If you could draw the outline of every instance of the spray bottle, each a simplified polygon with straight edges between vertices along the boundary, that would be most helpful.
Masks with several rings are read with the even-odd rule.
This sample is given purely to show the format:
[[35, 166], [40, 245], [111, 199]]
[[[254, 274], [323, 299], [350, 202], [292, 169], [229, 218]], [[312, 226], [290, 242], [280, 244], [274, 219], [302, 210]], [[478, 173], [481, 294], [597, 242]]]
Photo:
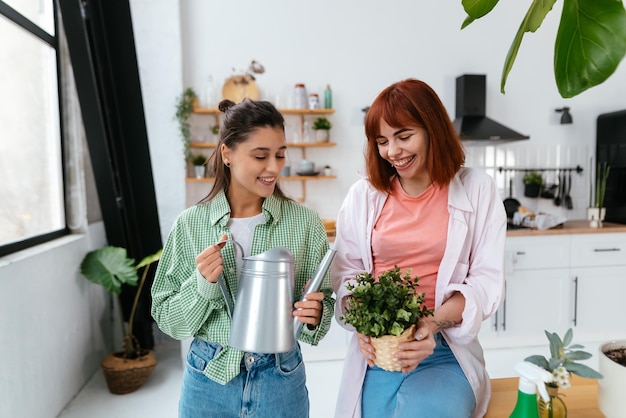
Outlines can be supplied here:
[[550, 400], [544, 384], [553, 381], [553, 375], [549, 372], [529, 362], [524, 361], [517, 364], [515, 368], [516, 372], [520, 375], [517, 403], [509, 418], [539, 418], [538, 406], [536, 394], [537, 388], [541, 396], [546, 402]]

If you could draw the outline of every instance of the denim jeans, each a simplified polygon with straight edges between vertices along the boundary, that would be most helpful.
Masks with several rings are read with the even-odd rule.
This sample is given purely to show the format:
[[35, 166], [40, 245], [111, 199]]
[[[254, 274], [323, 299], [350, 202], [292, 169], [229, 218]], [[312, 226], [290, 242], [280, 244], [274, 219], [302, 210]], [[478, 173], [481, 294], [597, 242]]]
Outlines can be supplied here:
[[179, 406], [179, 418], [242, 418], [246, 417], [263, 418], [273, 418], [282, 417], [286, 418], [301, 417], [305, 418], [309, 416], [309, 402], [306, 384], [305, 369], [299, 346], [287, 353], [271, 354], [246, 353], [242, 362], [241, 373], [225, 385], [215, 382], [202, 373], [206, 365], [222, 347], [218, 344], [194, 339], [190, 347], [185, 368]]
[[362, 418], [421, 417], [454, 418], [471, 417], [476, 405], [475, 395], [467, 379], [447, 343], [440, 333], [436, 333], [435, 340], [437, 344], [433, 354], [420, 363], [417, 368], [408, 373], [394, 372], [389, 372], [375, 366], [367, 370], [363, 386], [362, 401]]

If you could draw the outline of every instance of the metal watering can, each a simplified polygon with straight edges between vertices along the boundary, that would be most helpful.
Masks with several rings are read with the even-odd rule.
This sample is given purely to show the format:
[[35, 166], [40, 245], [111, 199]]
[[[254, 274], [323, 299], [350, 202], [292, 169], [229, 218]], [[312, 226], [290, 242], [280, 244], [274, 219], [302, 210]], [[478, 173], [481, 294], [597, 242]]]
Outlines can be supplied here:
[[[294, 300], [294, 284], [295, 280], [293, 256], [288, 248], [279, 246], [254, 256], [243, 257], [243, 263], [239, 277], [235, 310], [222, 276], [217, 280], [223, 295], [232, 320], [229, 345], [243, 351], [261, 353], [278, 353], [292, 350], [300, 333], [303, 324], [292, 315]], [[314, 274], [302, 297], [305, 300], [306, 294], [318, 291], [336, 253], [335, 249], [329, 249]], [[243, 255], [242, 247], [235, 240], [228, 240], [239, 246]]]

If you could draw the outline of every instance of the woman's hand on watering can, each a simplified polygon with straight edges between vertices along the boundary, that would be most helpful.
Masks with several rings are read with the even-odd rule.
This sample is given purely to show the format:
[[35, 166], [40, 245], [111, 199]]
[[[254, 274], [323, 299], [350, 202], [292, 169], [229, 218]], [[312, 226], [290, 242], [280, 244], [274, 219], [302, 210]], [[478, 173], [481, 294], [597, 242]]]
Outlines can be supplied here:
[[296, 302], [294, 305], [293, 317], [298, 317], [299, 321], [307, 325], [308, 329], [313, 329], [319, 325], [321, 321], [322, 309], [322, 302], [324, 298], [324, 292], [314, 292], [306, 294], [305, 300]]
[[222, 241], [228, 240], [228, 236], [224, 234], [218, 243], [211, 245], [201, 252], [196, 258], [197, 269], [206, 280], [212, 283], [216, 283], [218, 278], [223, 270], [223, 259], [221, 254], [221, 250], [226, 243]]

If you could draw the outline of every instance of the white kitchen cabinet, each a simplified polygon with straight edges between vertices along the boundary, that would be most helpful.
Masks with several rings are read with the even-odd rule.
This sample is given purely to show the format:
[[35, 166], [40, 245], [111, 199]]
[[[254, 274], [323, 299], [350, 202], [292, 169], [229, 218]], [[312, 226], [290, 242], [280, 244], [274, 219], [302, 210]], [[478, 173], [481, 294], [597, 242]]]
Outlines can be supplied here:
[[483, 323], [480, 333], [480, 338], [485, 348], [509, 347], [519, 346], [520, 341], [528, 342], [545, 338], [543, 330], [558, 330], [567, 324], [568, 314], [561, 308], [566, 305], [571, 292], [569, 280], [569, 237], [564, 235], [555, 236], [507, 238], [505, 252], [505, 299], [497, 314]]
[[577, 339], [592, 342], [626, 338], [626, 234], [615, 233], [613, 234], [587, 234], [572, 236], [572, 246], [571, 273], [573, 282], [574, 294], [572, 300], [572, 323]]
[[585, 346], [586, 350], [610, 339], [626, 339], [626, 232], [601, 232], [597, 233], [584, 233], [507, 237], [505, 255], [506, 298], [497, 315], [484, 323], [479, 334], [485, 353], [487, 369], [492, 377], [515, 376], [514, 365], [529, 355], [538, 353], [549, 357], [549, 345], [543, 330], [555, 332], [562, 336], [569, 327], [574, 328], [574, 342]]

